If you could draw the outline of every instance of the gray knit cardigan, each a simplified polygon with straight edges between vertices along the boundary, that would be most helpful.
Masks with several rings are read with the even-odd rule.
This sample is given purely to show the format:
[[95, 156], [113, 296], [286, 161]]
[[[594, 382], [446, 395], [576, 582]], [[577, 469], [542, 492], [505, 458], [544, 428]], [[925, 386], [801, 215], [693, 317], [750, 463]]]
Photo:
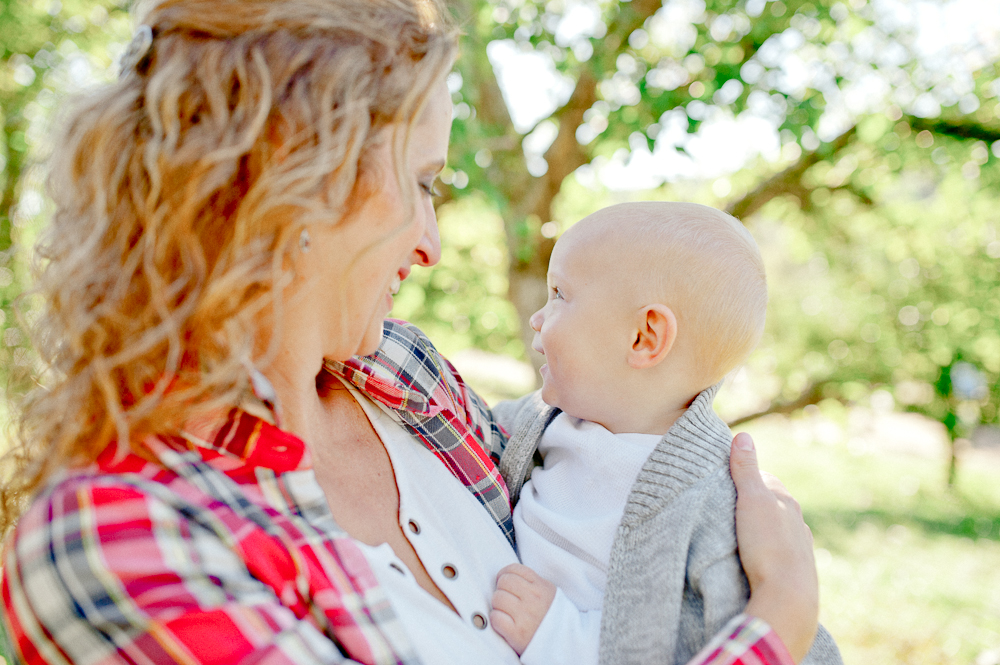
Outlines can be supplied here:
[[[629, 495], [610, 556], [601, 625], [599, 661], [601, 665], [685, 664], [727, 623], [744, 609], [749, 597], [749, 587], [738, 556], [735, 529], [735, 487], [730, 476], [728, 462], [732, 433], [711, 407], [717, 386], [702, 392], [655, 447], [642, 468]], [[545, 404], [537, 392], [515, 401], [501, 403], [492, 411], [511, 436], [499, 465], [514, 504], [533, 467], [541, 461], [536, 453], [543, 431], [560, 411]], [[828, 632], [821, 627], [810, 652], [802, 662], [811, 665], [843, 665], [839, 651]]]

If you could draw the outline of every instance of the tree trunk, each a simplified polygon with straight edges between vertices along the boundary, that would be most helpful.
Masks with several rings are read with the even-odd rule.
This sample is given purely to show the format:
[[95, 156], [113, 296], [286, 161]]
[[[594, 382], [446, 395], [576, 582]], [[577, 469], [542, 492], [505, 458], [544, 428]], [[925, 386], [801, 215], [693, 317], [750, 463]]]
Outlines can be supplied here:
[[956, 439], [950, 437], [949, 442], [949, 459], [946, 480], [946, 486], [948, 490], [954, 489], [957, 473], [957, 466], [958, 460]]
[[13, 141], [14, 134], [19, 131], [23, 131], [23, 121], [20, 116], [11, 116], [6, 118], [3, 130], [4, 141], [6, 148], [6, 156], [5, 179], [3, 189], [0, 195], [0, 252], [4, 253], [0, 260], [0, 264], [5, 265], [11, 260], [10, 249], [13, 244], [13, 212], [16, 201], [16, 190], [20, 179], [24, 156], [24, 152], [14, 148]]

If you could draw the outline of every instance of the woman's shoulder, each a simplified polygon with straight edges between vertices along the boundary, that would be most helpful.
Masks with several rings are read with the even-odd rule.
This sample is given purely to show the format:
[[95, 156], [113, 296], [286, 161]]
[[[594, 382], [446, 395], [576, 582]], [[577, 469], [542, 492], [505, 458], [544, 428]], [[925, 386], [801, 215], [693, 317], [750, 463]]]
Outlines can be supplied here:
[[5, 544], [2, 579], [7, 613], [16, 611], [9, 603], [19, 599], [45, 611], [65, 605], [64, 600], [71, 597], [75, 603], [88, 601], [90, 592], [99, 587], [112, 571], [127, 569], [136, 556], [142, 556], [150, 550], [163, 526], [169, 523], [180, 524], [178, 509], [149, 490], [162, 481], [162, 469], [140, 459], [130, 461], [138, 470], [106, 473], [97, 462], [84, 467], [66, 469], [54, 476], [34, 495]]
[[[160, 465], [128, 452], [122, 459], [114, 460], [102, 458], [88, 465], [66, 469], [53, 476], [33, 497], [18, 521], [13, 537], [15, 541], [39, 531], [50, 531], [50, 526], [84, 528], [88, 519], [99, 519], [101, 524], [135, 519], [140, 506], [161, 492], [152, 491], [154, 487], [166, 487], [175, 476]], [[93, 521], [90, 525], [95, 528], [101, 525]]]
[[57, 472], [35, 493], [19, 518], [11, 537], [19, 556], [26, 551], [20, 544], [67, 538], [72, 531], [82, 538], [88, 535], [102, 542], [115, 532], [121, 538], [123, 529], [129, 533], [149, 529], [156, 530], [156, 523], [178, 523], [201, 519], [209, 513], [217, 513], [229, 505], [209, 489], [225, 479], [225, 471], [214, 460], [218, 453], [182, 445], [176, 437], [150, 436], [139, 447], [124, 449], [113, 442], [89, 464], [70, 467]]
[[[66, 653], [68, 662], [101, 660], [118, 662], [120, 653], [138, 654], [143, 662], [173, 662], [154, 635], [168, 635], [180, 653], [195, 654], [190, 661], [204, 662], [198, 654], [214, 654], [213, 662], [235, 662], [240, 652], [281, 653], [279, 643], [293, 633], [304, 635], [291, 641], [315, 651], [310, 662], [333, 662], [335, 648], [316, 632], [333, 626], [328, 634], [357, 642], [358, 629], [342, 612], [343, 606], [364, 608], [362, 597], [371, 590], [371, 574], [350, 542], [335, 541], [333, 533], [309, 531], [309, 522], [297, 513], [266, 512], [266, 521], [259, 519], [264, 509], [238, 486], [226, 483], [225, 473], [208, 463], [200, 465], [205, 477], [193, 477], [178, 466], [128, 455], [63, 473], [37, 494], [5, 546], [2, 577], [3, 613], [7, 630], [22, 653], [46, 649]], [[326, 605], [315, 605], [344, 624], [317, 626], [305, 599], [321, 598]], [[308, 594], [295, 585], [308, 578]], [[196, 467], [195, 452], [185, 458]]]

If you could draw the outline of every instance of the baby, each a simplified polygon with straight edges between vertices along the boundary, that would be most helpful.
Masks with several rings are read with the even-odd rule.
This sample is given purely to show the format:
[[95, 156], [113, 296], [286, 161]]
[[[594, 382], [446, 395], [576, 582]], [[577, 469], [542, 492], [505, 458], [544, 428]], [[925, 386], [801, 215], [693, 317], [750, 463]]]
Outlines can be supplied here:
[[[500, 465], [516, 506], [513, 520], [522, 564], [502, 570], [493, 599], [492, 626], [520, 654], [524, 665], [685, 663], [745, 607], [750, 591], [738, 557], [734, 521], [735, 489], [727, 468], [732, 433], [711, 408], [719, 383], [757, 346], [764, 327], [767, 293], [763, 264], [753, 237], [735, 218], [696, 203], [650, 203], [613, 205], [582, 220], [561, 236], [552, 252], [548, 275], [548, 302], [531, 317], [535, 349], [546, 356], [541, 392], [493, 409], [511, 436]], [[841, 663], [839, 651], [822, 627], [805, 663]], [[536, 451], [545, 461], [531, 471]]]

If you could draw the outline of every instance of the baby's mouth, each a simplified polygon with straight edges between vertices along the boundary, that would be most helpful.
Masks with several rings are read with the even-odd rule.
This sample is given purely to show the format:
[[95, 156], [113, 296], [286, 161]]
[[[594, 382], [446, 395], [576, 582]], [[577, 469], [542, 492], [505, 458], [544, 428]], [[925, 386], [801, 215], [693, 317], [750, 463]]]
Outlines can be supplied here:
[[398, 294], [401, 286], [401, 277], [397, 274], [393, 279], [390, 285], [390, 294], [394, 295]]

